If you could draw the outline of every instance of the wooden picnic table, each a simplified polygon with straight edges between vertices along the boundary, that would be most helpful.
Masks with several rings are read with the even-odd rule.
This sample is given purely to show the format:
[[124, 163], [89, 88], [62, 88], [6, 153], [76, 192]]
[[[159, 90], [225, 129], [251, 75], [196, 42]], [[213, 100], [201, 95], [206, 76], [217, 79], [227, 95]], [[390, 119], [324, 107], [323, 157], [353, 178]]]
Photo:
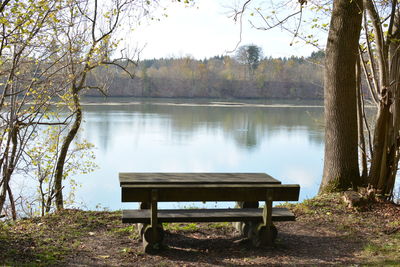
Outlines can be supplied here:
[[[299, 194], [299, 185], [282, 185], [280, 181], [264, 173], [120, 173], [119, 178], [122, 194], [122, 202], [141, 202], [141, 210], [124, 210], [122, 221], [129, 223], [151, 223], [142, 233], [145, 249], [151, 245], [161, 243], [162, 222], [190, 222], [208, 222], [227, 221], [236, 222], [240, 221], [247, 222], [258, 222], [257, 227], [266, 233], [265, 243], [271, 243], [273, 226], [272, 221], [294, 220], [294, 215], [288, 210], [284, 208], [272, 208], [272, 201], [297, 201]], [[174, 202], [177, 201], [237, 201], [241, 209], [202, 209], [194, 211], [180, 210], [158, 210], [158, 202]], [[258, 209], [258, 201], [266, 201], [264, 209]]]

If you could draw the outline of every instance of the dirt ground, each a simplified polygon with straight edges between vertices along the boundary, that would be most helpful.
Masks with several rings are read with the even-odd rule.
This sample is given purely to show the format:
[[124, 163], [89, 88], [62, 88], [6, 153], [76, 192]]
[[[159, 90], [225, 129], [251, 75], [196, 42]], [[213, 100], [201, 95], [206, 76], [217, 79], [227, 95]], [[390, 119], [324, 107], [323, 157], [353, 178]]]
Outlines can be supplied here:
[[3, 224], [0, 228], [0, 263], [7, 265], [70, 266], [233, 266], [304, 265], [390, 265], [395, 266], [400, 265], [400, 207], [394, 204], [384, 203], [376, 203], [357, 209], [348, 209], [337, 194], [309, 200], [303, 203], [289, 206], [296, 215], [296, 221], [276, 223], [279, 233], [274, 247], [254, 248], [250, 242], [241, 238], [233, 227], [228, 223], [166, 224], [164, 241], [166, 248], [153, 255], [143, 253], [141, 243], [134, 225], [121, 224], [119, 212], [94, 212], [70, 210], [41, 218], [22, 220], [12, 224]]

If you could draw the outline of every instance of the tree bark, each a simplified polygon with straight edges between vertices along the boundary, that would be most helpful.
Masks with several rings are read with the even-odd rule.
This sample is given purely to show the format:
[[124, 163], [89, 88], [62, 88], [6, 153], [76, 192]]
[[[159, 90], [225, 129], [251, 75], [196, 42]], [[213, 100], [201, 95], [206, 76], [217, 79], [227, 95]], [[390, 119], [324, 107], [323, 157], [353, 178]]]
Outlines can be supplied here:
[[80, 127], [82, 119], [82, 112], [80, 104], [79, 99], [78, 93], [76, 89], [72, 89], [73, 93], [73, 98], [75, 110], [76, 113], [74, 122], [66, 137], [63, 142], [57, 162], [56, 167], [54, 179], [55, 181], [54, 187], [55, 191], [55, 199], [57, 210], [61, 210], [64, 208], [63, 203], [62, 182], [64, 175], [64, 167], [67, 154], [71, 143], [75, 137]]
[[358, 43], [360, 34], [362, 18], [362, 0], [335, 0], [333, 4], [333, 9], [328, 37], [326, 53], [324, 86], [325, 106], [325, 153], [323, 177], [319, 192], [344, 190], [359, 185], [360, 179], [358, 161], [358, 137], [357, 114], [356, 79], [356, 62], [358, 55]]
[[0, 194], [0, 213], [2, 212], [6, 200], [7, 190], [9, 187], [10, 180], [12, 175], [15, 168], [15, 160], [17, 152], [19, 126], [17, 125], [13, 125], [11, 129], [9, 134], [7, 147], [5, 153], [9, 154], [10, 143], [11, 141], [12, 146], [10, 155], [4, 155], [7, 157], [6, 161], [2, 167], [3, 167], [2, 174], [2, 180], [0, 184], [1, 191]]
[[8, 184], [7, 189], [7, 190], [10, 202], [10, 205], [12, 217], [13, 220], [16, 221], [17, 217], [16, 207], [14, 197], [11, 190], [11, 188]]
[[[398, 41], [400, 37], [400, 32], [399, 28], [400, 22], [398, 15], [394, 15], [398, 12], [396, 2], [393, 2], [393, 8], [392, 19], [392, 31], [388, 33], [386, 43], [382, 46], [388, 46], [387, 58], [381, 61], [390, 63], [382, 71], [386, 71], [385, 77], [389, 77], [388, 83], [383, 84], [380, 90], [381, 93], [379, 103], [379, 108], [375, 128], [373, 144], [373, 152], [369, 176], [369, 182], [372, 187], [378, 190], [382, 197], [389, 200], [393, 195], [393, 189], [398, 168], [400, 141], [399, 131], [400, 125], [400, 96], [399, 92], [400, 88], [399, 84], [400, 78], [400, 42]], [[368, 11], [372, 14], [376, 13], [375, 8]]]
[[363, 98], [361, 84], [361, 71], [360, 58], [358, 58], [357, 61], [356, 76], [357, 74], [357, 104], [358, 128], [359, 140], [359, 144], [361, 163], [361, 184], [365, 184], [367, 179], [368, 174], [368, 170], [367, 157], [365, 140], [364, 129], [364, 122], [365, 116], [363, 102]]

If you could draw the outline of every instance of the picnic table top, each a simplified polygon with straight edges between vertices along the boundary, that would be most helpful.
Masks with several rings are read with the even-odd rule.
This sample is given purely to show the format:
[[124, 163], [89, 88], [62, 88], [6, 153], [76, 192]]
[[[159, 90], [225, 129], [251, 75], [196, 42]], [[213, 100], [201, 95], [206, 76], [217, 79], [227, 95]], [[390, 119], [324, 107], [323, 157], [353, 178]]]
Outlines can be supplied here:
[[147, 172], [145, 173], [120, 173], [119, 176], [120, 185], [153, 185], [155, 184], [160, 185], [177, 184], [184, 185], [207, 184], [281, 184], [281, 182], [267, 174], [263, 173], [153, 173]]

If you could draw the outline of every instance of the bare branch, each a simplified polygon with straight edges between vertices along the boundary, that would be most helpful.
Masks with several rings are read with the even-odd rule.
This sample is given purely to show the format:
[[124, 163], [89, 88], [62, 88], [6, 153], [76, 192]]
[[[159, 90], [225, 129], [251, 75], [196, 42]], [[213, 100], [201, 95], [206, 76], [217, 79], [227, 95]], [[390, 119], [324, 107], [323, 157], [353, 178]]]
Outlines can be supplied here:
[[241, 11], [235, 11], [234, 18], [234, 20], [236, 23], [239, 17], [239, 39], [234, 48], [233, 50], [227, 51], [227, 53], [231, 53], [235, 51], [238, 47], [242, 41], [243, 23], [242, 24], [243, 15], [247, 5], [251, 2], [251, 0], [247, 0], [243, 5]]
[[99, 92], [103, 94], [103, 96], [107, 97], [108, 96], [105, 89], [99, 86], [91, 86], [87, 85], [82, 88], [83, 89], [95, 89], [99, 91]]
[[377, 51], [378, 64], [380, 73], [379, 77], [380, 87], [382, 89], [388, 86], [387, 76], [386, 74], [388, 69], [386, 60], [388, 51], [387, 46], [385, 43], [384, 36], [382, 30], [380, 19], [375, 7], [373, 1], [369, 0], [364, 0], [364, 5], [371, 19], [375, 34], [376, 43]]
[[[116, 66], [122, 70], [129, 75], [132, 80], [135, 76], [135, 74], [131, 72], [125, 67], [115, 61], [111, 61], [113, 62], [102, 62], [102, 64], [107, 65], [112, 65]], [[137, 65], [134, 61], [127, 59], [128, 63], [133, 63], [131, 64]]]
[[3, 12], [6, 6], [10, 1], [11, 0], [3, 0], [5, 1], [0, 1], [0, 12]]
[[[378, 75], [376, 73], [375, 58], [372, 51], [370, 38], [369, 37], [369, 30], [367, 20], [366, 12], [364, 12], [364, 29], [366, 41], [367, 53], [369, 59], [370, 65], [370, 69], [372, 76], [371, 78], [373, 82], [374, 88], [373, 86], [374, 90], [373, 95], [377, 95], [376, 96], [377, 101], [380, 93], [380, 89], [379, 84], [377, 79]], [[365, 67], [365, 74], [368, 79], [368, 72]], [[364, 60], [361, 61], [364, 63]]]
[[95, 36], [95, 32], [97, 20], [97, 11], [98, 5], [97, 0], [95, 0], [94, 3], [94, 13], [92, 21], [91, 19], [92, 25], [92, 39], [95, 43], [96, 41], [94, 40], [96, 40]]
[[366, 65], [366, 63], [363, 57], [363, 53], [360, 47], [359, 49], [359, 54], [360, 60], [362, 64], [360, 65], [363, 67], [363, 71], [366, 78], [367, 84], [371, 95], [376, 105], [378, 105], [378, 98], [376, 88], [374, 88], [371, 82], [371, 79], [375, 79], [369, 75]]
[[300, 14], [299, 22], [297, 26], [297, 27], [293, 36], [293, 38], [290, 44], [291, 46], [293, 43], [295, 38], [297, 37], [301, 23], [302, 19], [303, 12], [302, 11], [303, 6], [301, 3], [300, 8], [300, 12], [299, 10]]
[[277, 18], [277, 16], [274, 17], [279, 21], [272, 25], [271, 26], [267, 19], [260, 11], [256, 9], [256, 11], [267, 25], [269, 27], [255, 27], [252, 23], [252, 26], [256, 28], [256, 29], [269, 30], [274, 28], [278, 26], [282, 26], [283, 22], [284, 23], [292, 17], [296, 16], [297, 15], [302, 13], [302, 6], [301, 6], [299, 11], [296, 12], [289, 15], [282, 19]]
[[391, 12], [389, 25], [388, 29], [387, 44], [389, 46], [391, 42], [391, 40], [393, 33], [393, 28], [395, 19], [395, 15], [397, 7], [397, 0], [393, 0], [392, 3], [392, 8]]

